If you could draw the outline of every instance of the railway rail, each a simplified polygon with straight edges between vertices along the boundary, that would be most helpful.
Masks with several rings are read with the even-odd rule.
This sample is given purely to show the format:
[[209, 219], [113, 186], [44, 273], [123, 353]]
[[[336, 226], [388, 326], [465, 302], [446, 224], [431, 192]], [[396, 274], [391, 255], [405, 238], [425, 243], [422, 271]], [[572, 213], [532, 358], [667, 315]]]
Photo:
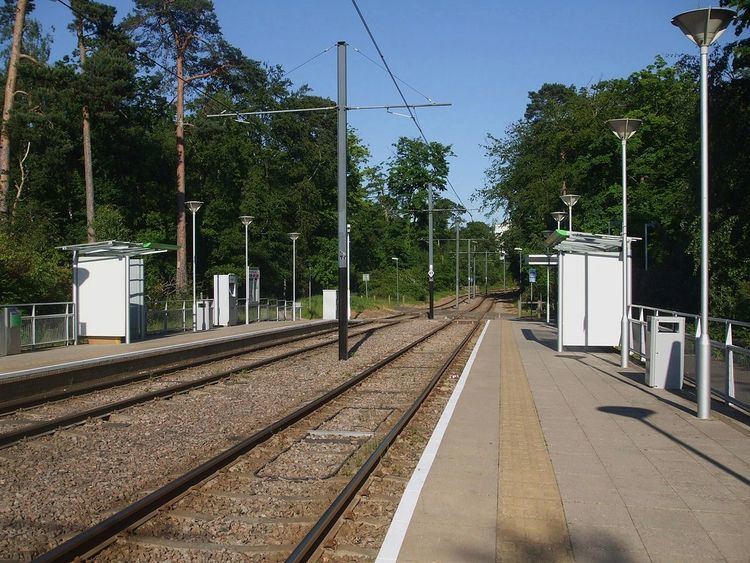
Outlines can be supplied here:
[[[204, 530], [218, 524], [200, 513], [202, 503], [218, 505], [235, 500], [252, 504], [262, 498], [271, 512], [283, 505], [288, 511], [277, 517], [249, 517], [247, 507], [237, 509], [242, 513], [220, 525], [231, 531], [235, 527], [250, 527], [250, 537], [265, 537], [270, 543], [252, 546], [230, 545], [229, 553], [277, 558], [283, 553], [294, 553], [303, 559], [313, 553], [396, 437], [407, 424], [475, 332], [478, 321], [459, 323], [448, 320], [337, 386], [118, 512], [39, 557], [38, 561], [61, 561], [94, 554], [98, 560], [139, 558], [151, 549], [151, 557], [160, 558], [171, 549], [190, 549], [175, 530], [174, 521], [188, 520], [201, 538], [211, 534]], [[323, 512], [324, 517], [304, 536], [311, 518], [289, 504], [317, 505], [322, 497], [335, 502]], [[341, 476], [350, 470], [355, 476], [338, 495]], [[239, 481], [253, 493], [232, 493]], [[298, 548], [288, 538], [306, 536]], [[461, 341], [446, 357], [445, 352], [457, 340]], [[160, 543], [159, 532], [164, 532], [169, 538]], [[218, 495], [207, 493], [206, 488], [218, 489]], [[256, 494], [262, 488], [266, 496]]]
[[[200, 359], [177, 369], [161, 369], [145, 373], [137, 369], [130, 375], [96, 388], [67, 393], [49, 400], [33, 398], [24, 403], [18, 403], [12, 408], [0, 408], [0, 449], [29, 438], [42, 435], [98, 417], [103, 417], [135, 405], [156, 399], [166, 398], [214, 383], [240, 371], [254, 369], [333, 344], [335, 340], [328, 340], [282, 352], [274, 356], [260, 359], [251, 359], [255, 355], [269, 349], [284, 347], [302, 341], [319, 339], [337, 331], [329, 328], [253, 346], [235, 354], [223, 354], [217, 359]], [[359, 321], [356, 328], [381, 323], [381, 327], [352, 331], [352, 336], [369, 333], [399, 320], [414, 318], [415, 313], [403, 312], [381, 318]], [[202, 364], [220, 366], [207, 375], [188, 377], [179, 383], [169, 384], [170, 379], [182, 379], [180, 374]], [[229, 356], [239, 363], [231, 367], [222, 367], [221, 362]], [[453, 301], [437, 305], [438, 310], [451, 308]], [[116, 389], [114, 400], [106, 400], [106, 393], [112, 394], [112, 389]], [[104, 391], [104, 399], [96, 399]], [[147, 390], [155, 386], [159, 388], [153, 390]], [[66, 409], [66, 402], [72, 405]]]
[[[306, 346], [287, 348], [301, 341], [322, 338], [320, 332], [287, 339], [259, 346], [250, 352], [233, 357], [231, 367], [222, 367], [226, 362], [216, 362], [218, 369], [211, 369], [211, 363], [204, 367], [211, 372], [206, 375], [198, 376], [188, 368], [151, 377], [146, 380], [131, 381], [127, 388], [122, 384], [76, 396], [9, 412], [0, 417], [0, 448], [8, 447], [22, 440], [42, 435], [99, 417], [105, 417], [132, 406], [157, 399], [163, 399], [216, 383], [236, 373], [255, 369], [334, 344], [337, 340], [329, 338]], [[371, 320], [358, 325], [359, 330], [351, 332], [351, 336], [366, 335], [400, 321], [391, 319], [387, 321]], [[258, 356], [258, 354], [273, 348], [281, 348], [280, 352], [269, 357]], [[180, 379], [180, 372], [190, 372], [184, 381], [172, 384], [173, 379]], [[115, 400], [107, 400], [107, 394], [114, 390], [116, 396], [126, 396]], [[16, 425], [12, 430], [3, 432], [2, 426], [6, 427]], [[154, 386], [159, 387], [153, 390], [139, 391]], [[42, 419], [34, 421], [31, 417]], [[414, 317], [402, 316], [407, 319]], [[61, 411], [68, 411], [57, 415]]]

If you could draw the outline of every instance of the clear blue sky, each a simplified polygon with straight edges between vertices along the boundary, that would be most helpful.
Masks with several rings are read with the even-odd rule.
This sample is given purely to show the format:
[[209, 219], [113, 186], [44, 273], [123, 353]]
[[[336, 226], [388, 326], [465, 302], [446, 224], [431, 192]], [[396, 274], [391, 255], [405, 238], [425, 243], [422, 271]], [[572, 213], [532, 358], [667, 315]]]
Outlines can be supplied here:
[[[436, 101], [452, 102], [454, 107], [422, 110], [418, 114], [427, 138], [452, 145], [456, 155], [451, 164], [450, 178], [467, 207], [477, 207], [468, 200], [475, 189], [483, 184], [487, 162], [482, 145], [488, 132], [501, 136], [509, 124], [522, 117], [529, 91], [537, 90], [545, 81], [583, 86], [604, 79], [625, 76], [651, 63], [656, 55], [697, 54], [697, 49], [669, 22], [676, 13], [709, 5], [691, 0], [541, 0], [534, 2], [515, 0], [357, 0], [394, 73]], [[341, 39], [376, 59], [378, 57], [349, 0], [214, 0], [225, 38], [253, 59], [292, 68]], [[349, 113], [349, 122], [371, 150], [374, 162], [385, 161], [392, 153], [392, 145], [400, 135], [416, 136], [418, 132], [410, 120], [379, 111]], [[349, 54], [349, 105], [399, 103], [398, 95], [386, 73], [350, 49]], [[307, 83], [317, 94], [336, 98], [336, 55], [334, 49], [288, 76], [298, 84]], [[68, 9], [53, 0], [38, 0], [35, 15], [47, 27], [55, 25], [53, 59], [69, 53], [75, 45], [66, 25], [71, 19]], [[121, 18], [133, 8], [130, 0], [111, 0]], [[403, 91], [410, 103], [421, 103], [425, 100], [407, 88]], [[729, 40], [731, 29], [720, 41]]]

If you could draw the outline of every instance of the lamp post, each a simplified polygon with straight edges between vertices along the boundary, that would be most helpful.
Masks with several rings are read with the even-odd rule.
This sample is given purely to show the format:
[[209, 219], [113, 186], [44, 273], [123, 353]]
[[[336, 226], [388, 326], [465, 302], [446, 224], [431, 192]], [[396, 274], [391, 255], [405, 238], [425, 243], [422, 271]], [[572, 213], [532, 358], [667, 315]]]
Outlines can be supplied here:
[[396, 265], [396, 296], [397, 306], [400, 302], [399, 281], [399, 258], [397, 257], [391, 257], [391, 259], [395, 261]]
[[708, 326], [709, 303], [708, 298], [708, 243], [709, 211], [708, 190], [709, 186], [708, 155], [708, 48], [726, 29], [736, 16], [734, 11], [721, 8], [705, 8], [681, 13], [673, 18], [671, 23], [676, 26], [692, 41], [700, 48], [701, 70], [701, 208], [701, 321], [697, 352], [698, 359], [697, 372], [697, 390], [698, 418], [707, 419], [710, 415], [710, 342]]
[[566, 214], [566, 213], [561, 211], [557, 211], [550, 214], [557, 223], [557, 228], [559, 231], [561, 221], [565, 218]]
[[518, 314], [519, 318], [521, 317], [522, 305], [522, 293], [521, 289], [522, 283], [522, 255], [523, 249], [520, 247], [515, 247], [513, 250], [519, 252], [519, 299]]
[[249, 289], [250, 285], [249, 276], [248, 231], [248, 228], [254, 218], [253, 216], [243, 215], [240, 219], [245, 228], [245, 286], [246, 291], [245, 300], [245, 325], [249, 324]]
[[628, 278], [629, 268], [627, 234], [627, 141], [632, 137], [642, 124], [640, 119], [621, 118], [607, 121], [615, 136], [621, 140], [622, 150], [622, 240], [623, 279], [622, 283], [623, 289], [622, 316], [621, 321], [621, 357], [620, 368], [628, 368], [629, 352], [628, 287]]
[[501, 259], [503, 263], [503, 289], [506, 289], [506, 256], [505, 251], [501, 252]]
[[573, 231], [572, 224], [572, 208], [577, 202], [580, 198], [580, 195], [572, 194], [566, 194], [561, 196], [562, 201], [565, 203], [568, 208], [568, 228], [571, 233]]
[[288, 234], [293, 244], [293, 275], [292, 284], [293, 288], [292, 299], [292, 303], [293, 321], [296, 321], [296, 241], [299, 237], [300, 233], [296, 232], [292, 232]]
[[193, 332], [197, 332], [197, 310], [196, 287], [196, 220], [195, 215], [202, 205], [202, 201], [191, 200], [186, 202], [185, 203], [192, 215], [192, 282], [193, 304], [192, 311], [193, 315]]

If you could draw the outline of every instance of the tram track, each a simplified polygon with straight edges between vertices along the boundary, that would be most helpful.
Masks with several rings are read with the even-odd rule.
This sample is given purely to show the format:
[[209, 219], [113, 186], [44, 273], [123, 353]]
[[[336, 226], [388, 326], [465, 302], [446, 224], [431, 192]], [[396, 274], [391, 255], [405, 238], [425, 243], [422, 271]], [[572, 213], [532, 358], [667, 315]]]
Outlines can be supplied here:
[[[169, 384], [170, 378], [179, 378], [181, 373], [192, 369], [192, 367], [150, 378], [146, 381], [131, 382], [129, 386], [136, 391], [123, 399], [107, 402], [59, 416], [54, 416], [39, 422], [25, 422], [29, 416], [33, 416], [40, 411], [48, 410], [53, 403], [45, 403], [6, 414], [0, 418], [0, 422], [6, 426], [15, 422], [19, 427], [7, 432], [0, 431], [0, 448], [8, 447], [22, 440], [42, 435], [96, 418], [105, 417], [133, 406], [157, 399], [164, 399], [209, 385], [242, 371], [249, 371], [335, 344], [338, 340], [330, 338], [320, 342], [284, 351], [284, 347], [301, 341], [321, 338], [321, 334], [313, 334], [264, 345], [250, 352], [232, 357], [232, 367], [213, 370], [209, 364], [202, 366], [211, 372], [207, 375], [197, 376], [175, 384]], [[358, 326], [378, 324], [350, 333], [354, 337], [387, 328], [399, 320], [371, 320]], [[141, 392], [136, 390], [166, 381], [168, 386], [156, 390]], [[274, 348], [283, 348], [280, 353], [267, 357], [254, 358], [260, 353]], [[57, 411], [63, 401], [80, 402], [83, 396], [79, 395], [72, 398], [54, 401]], [[100, 391], [87, 393], [88, 396], [110, 391], [112, 387]], [[122, 384], [116, 386], [119, 394], [125, 391]], [[404, 320], [414, 317], [404, 316]]]
[[[65, 542], [39, 558], [40, 561], [68, 560], [85, 555], [114, 540], [122, 532], [135, 525], [186, 495], [195, 487], [215, 477], [222, 469], [243, 464], [248, 452], [257, 453], [258, 449], [273, 448], [285, 443], [291, 447], [300, 440], [283, 437], [303, 420], [318, 416], [320, 426], [338, 416], [342, 409], [332, 414], [330, 404], [351, 393], [355, 387], [360, 388], [366, 381], [375, 381], [373, 374], [382, 379], [390, 371], [398, 371], [392, 365], [407, 356], [418, 364], [421, 358], [430, 358], [436, 352], [420, 356], [419, 347], [433, 341], [436, 336], [446, 338], [444, 330], [451, 333], [450, 341], [455, 342], [455, 333], [462, 333], [462, 346], [471, 336], [464, 336], [468, 330], [472, 335], [477, 323], [457, 323], [446, 321], [375, 364], [368, 367], [339, 385], [262, 429], [195, 468], [78, 535]], [[358, 432], [338, 435], [334, 430], [333, 439], [323, 430], [323, 434], [313, 434], [324, 441], [315, 442], [316, 446], [323, 444], [323, 448], [330, 446], [335, 450], [339, 446], [348, 452], [346, 444], [353, 441], [358, 446], [364, 445]], [[412, 413], [404, 420], [403, 426], [418, 408], [400, 404], [390, 410]], [[387, 384], [381, 396], [388, 397], [388, 391], [395, 381], [403, 382], [409, 380], [400, 377]], [[282, 459], [285, 453], [292, 450], [282, 448], [273, 459]], [[459, 346], [444, 364], [449, 364], [461, 350]], [[433, 374], [429, 388], [433, 387], [440, 376]], [[445, 350], [447, 342], [438, 345], [438, 350]], [[96, 559], [109, 558], [106, 554], [99, 554]], [[429, 390], [424, 388], [421, 395], [428, 396]], [[302, 430], [303, 437], [308, 434], [306, 425]], [[356, 447], [344, 461], [360, 449]], [[413, 371], [424, 368], [406, 366]], [[373, 407], [378, 413], [385, 410]], [[289, 522], [281, 518], [282, 525]]]
[[[330, 329], [291, 337], [257, 345], [247, 350], [212, 361], [198, 360], [191, 365], [176, 369], [168, 369], [149, 374], [135, 373], [131, 376], [105, 386], [76, 393], [49, 401], [33, 400], [4, 412], [0, 409], [0, 449], [8, 447], [23, 440], [39, 436], [95, 418], [103, 417], [138, 404], [157, 399], [162, 399], [215, 383], [240, 371], [256, 369], [295, 356], [334, 344], [336, 339], [330, 339], [310, 345], [283, 351], [284, 347], [303, 341], [319, 339], [338, 330]], [[360, 321], [350, 336], [355, 336], [384, 328], [393, 323], [415, 318], [424, 311], [399, 312], [385, 317]], [[207, 375], [194, 377], [184, 375], [200, 365], [212, 372]], [[273, 356], [256, 359], [251, 359], [263, 351], [280, 348], [282, 352]], [[214, 371], [211, 366], [216, 365], [221, 366], [228, 359], [239, 363], [231, 367], [222, 367]], [[107, 401], [106, 394], [112, 392], [117, 396], [126, 397]], [[451, 301], [435, 307], [439, 310], [453, 306]], [[375, 328], [356, 330], [374, 324], [382, 325]], [[170, 385], [169, 379], [186, 380]], [[95, 398], [99, 395], [106, 395], [102, 403]], [[74, 405], [72, 409], [65, 409], [66, 402]], [[82, 404], [84, 408], [76, 408], [75, 403]], [[140, 391], [155, 386], [159, 389]], [[55, 415], [61, 410], [70, 412]]]

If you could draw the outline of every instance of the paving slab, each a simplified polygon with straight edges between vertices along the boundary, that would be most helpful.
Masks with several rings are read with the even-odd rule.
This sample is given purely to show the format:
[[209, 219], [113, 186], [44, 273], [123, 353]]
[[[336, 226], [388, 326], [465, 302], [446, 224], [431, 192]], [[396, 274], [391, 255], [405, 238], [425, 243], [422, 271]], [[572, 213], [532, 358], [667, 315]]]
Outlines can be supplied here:
[[564, 506], [575, 558], [580, 561], [622, 560], [681, 561], [749, 561], [750, 483], [750, 431], [745, 423], [717, 414], [709, 421], [696, 419], [694, 403], [684, 394], [645, 387], [642, 368], [620, 369], [617, 354], [573, 352], [557, 353], [553, 344], [556, 330], [541, 323], [513, 322], [514, 335], [538, 410]]

